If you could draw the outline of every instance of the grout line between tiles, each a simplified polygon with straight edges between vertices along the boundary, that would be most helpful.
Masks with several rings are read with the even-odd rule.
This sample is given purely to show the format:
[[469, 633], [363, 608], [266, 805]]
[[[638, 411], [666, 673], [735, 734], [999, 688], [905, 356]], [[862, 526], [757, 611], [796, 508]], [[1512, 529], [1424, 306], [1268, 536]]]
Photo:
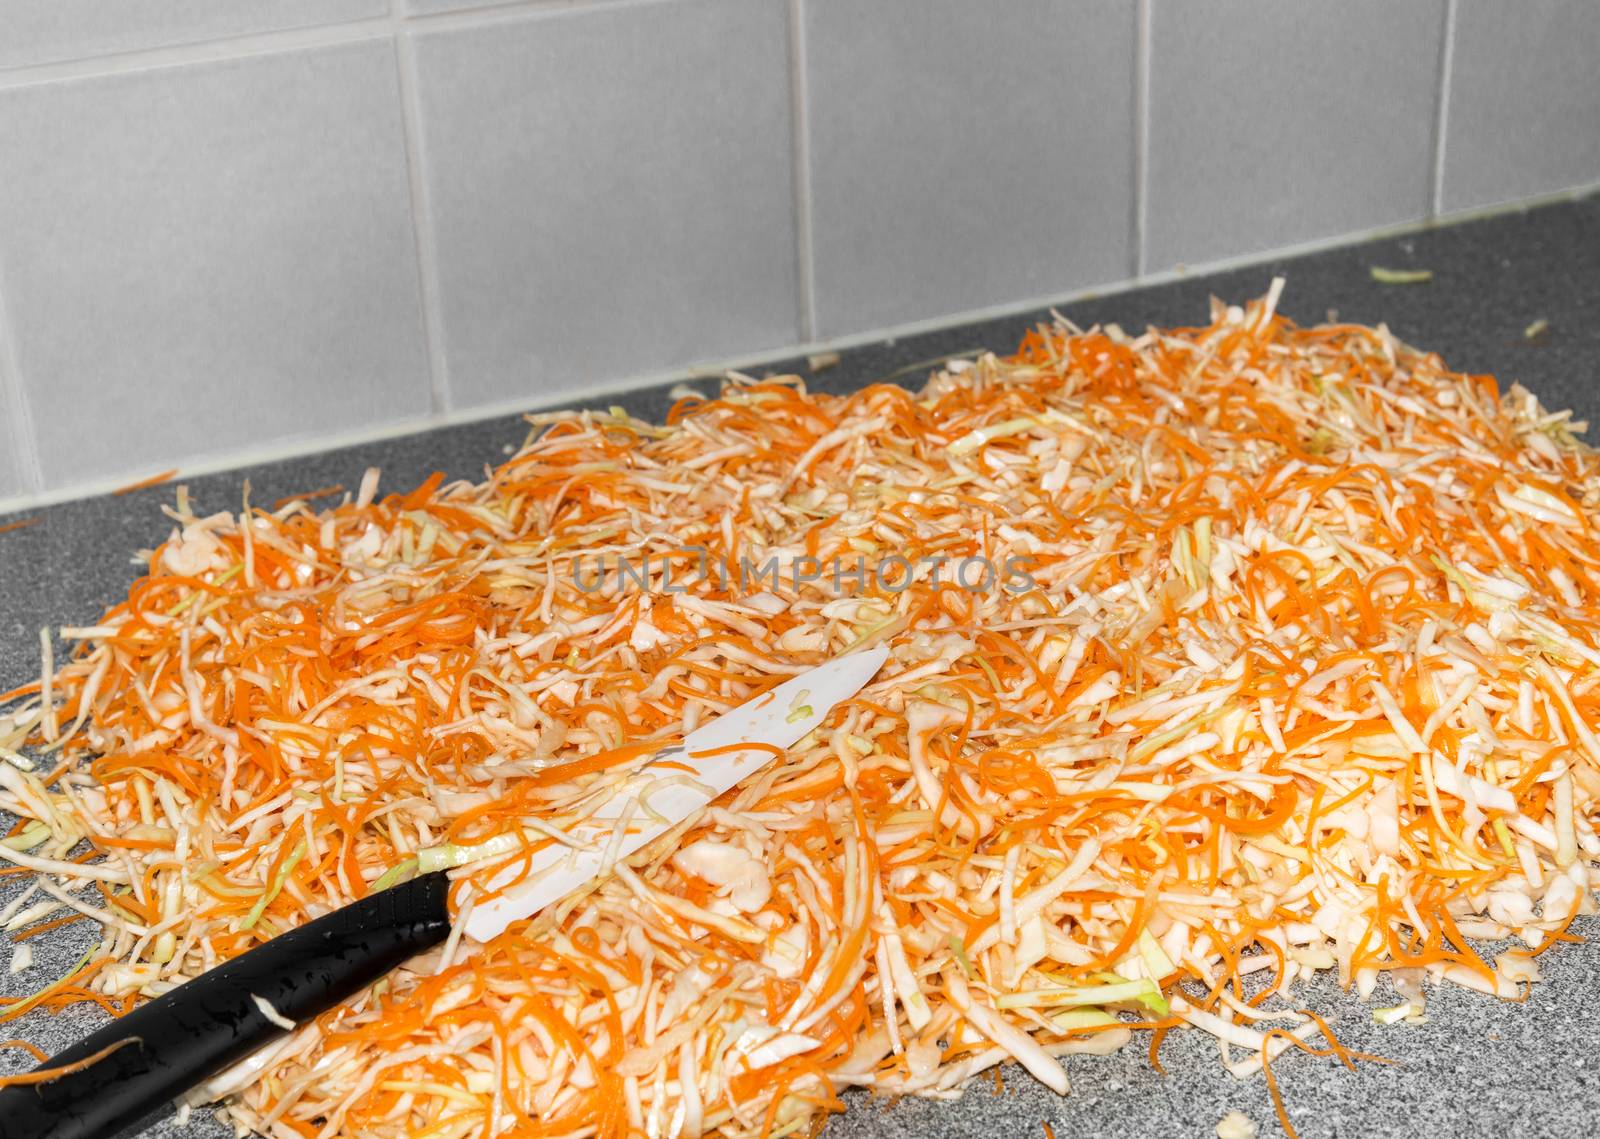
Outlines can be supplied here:
[[512, 0], [512, 2], [434, 13], [408, 14], [402, 16], [403, 24], [421, 28], [450, 30], [498, 25], [518, 21], [530, 14], [561, 12], [577, 9], [592, 9], [604, 7], [640, 7], [658, 4], [674, 4], [681, 0]]
[[804, 0], [789, 0], [793, 190], [798, 283], [798, 331], [803, 342], [816, 339], [817, 331], [810, 158], [809, 105]]
[[1453, 60], [1457, 21], [1458, 0], [1446, 0], [1442, 40], [1439, 60], [1438, 103], [1435, 115], [1432, 159], [1431, 216], [1438, 217], [1444, 214], [1444, 185], [1449, 103], [1453, 76]]
[[9, 407], [13, 414], [9, 428], [10, 444], [17, 471], [28, 491], [39, 495], [45, 488], [41, 457], [35, 436], [32, 409], [23, 384], [5, 298], [4, 275], [0, 272], [0, 408]]
[[313, 49], [384, 37], [392, 32], [391, 18], [381, 17], [306, 28], [282, 29], [184, 44], [141, 49], [79, 59], [42, 63], [0, 70], [0, 89], [128, 73], [178, 65], [220, 61], [285, 51]]
[[[303, 27], [241, 33], [186, 43], [133, 49], [83, 57], [0, 68], [0, 90], [66, 80], [83, 79], [193, 63], [216, 62], [284, 51], [318, 48], [393, 35], [399, 26], [446, 30], [489, 26], [516, 21], [531, 13], [557, 12], [579, 7], [577, 0], [514, 0], [510, 3], [437, 13], [405, 14], [402, 0], [391, 0], [391, 14]], [[585, 0], [583, 7], [646, 5], [676, 0]]]
[[473, 16], [490, 13], [500, 14], [509, 8], [570, 6], [580, 0], [482, 0], [478, 3], [438, 12], [413, 13], [406, 11], [406, 0], [393, 0], [396, 18], [416, 22], [465, 15]]
[[484, 0], [480, 3], [443, 11], [414, 13], [404, 11], [405, 0], [399, 0], [399, 18], [410, 24], [433, 26], [440, 24], [452, 25], [497, 22], [525, 10], [558, 10], [577, 7], [594, 7], [609, 3], [627, 2], [624, 0]]
[[448, 364], [445, 352], [441, 284], [427, 183], [421, 116], [421, 99], [416, 67], [415, 44], [397, 18], [402, 0], [392, 0], [396, 14], [395, 47], [414, 245], [417, 262], [423, 332], [430, 373], [430, 408], [435, 417], [443, 415], [450, 406]]
[[[419, 417], [374, 428], [290, 442], [180, 466], [183, 478], [328, 452], [332, 450], [406, 436], [441, 427], [463, 425], [571, 404], [575, 401], [655, 387], [674, 381], [695, 382], [717, 377], [727, 370], [747, 370], [828, 350], [843, 350], [1093, 299], [1101, 300], [1136, 290], [1195, 277], [1256, 266], [1376, 240], [1399, 237], [1541, 206], [1578, 200], [1600, 193], [1599, 182], [1523, 200], [1461, 210], [1434, 221], [1411, 222], [1350, 233], [1265, 251], [1260, 251], [1099, 285], [834, 338], [784, 346], [735, 358], [620, 378], [612, 382], [547, 393], [532, 401], [513, 401], [453, 411], [430, 418]], [[105, 493], [127, 483], [127, 474], [0, 501], [0, 515]]]
[[1131, 275], [1137, 279], [1146, 272], [1148, 263], [1146, 235], [1149, 165], [1149, 99], [1151, 32], [1151, 15], [1150, 0], [1137, 0], [1135, 11], [1135, 35], [1133, 69], [1133, 169], [1131, 211]]

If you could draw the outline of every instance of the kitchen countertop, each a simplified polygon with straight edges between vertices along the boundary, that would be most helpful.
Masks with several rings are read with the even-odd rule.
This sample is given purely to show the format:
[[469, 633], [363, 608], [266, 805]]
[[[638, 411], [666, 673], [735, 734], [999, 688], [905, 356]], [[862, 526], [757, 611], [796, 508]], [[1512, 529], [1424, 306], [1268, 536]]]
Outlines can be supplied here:
[[[1600, 199], [1599, 195], [1155, 285], [1063, 305], [1060, 311], [1081, 326], [1114, 321], [1125, 328], [1206, 322], [1209, 295], [1239, 303], [1264, 292], [1274, 274], [1288, 277], [1280, 311], [1305, 324], [1329, 318], [1387, 325], [1404, 341], [1439, 352], [1451, 366], [1523, 383], [1552, 408], [1574, 408], [1580, 420], [1600, 416]], [[1394, 1060], [1347, 1071], [1333, 1060], [1291, 1054], [1274, 1064], [1293, 1123], [1304, 1137], [1444, 1135], [1574, 1136], [1591, 1129], [1593, 1091], [1600, 1083], [1600, 1025], [1586, 1001], [1600, 988], [1600, 947], [1562, 946], [1540, 958], [1546, 978], [1519, 1007], [1447, 986], [1430, 992], [1427, 1024], [1376, 1027], [1364, 1005], [1329, 981], [1301, 988], [1301, 1003], [1328, 1016], [1345, 1045]], [[994, 1134], [1041, 1137], [1047, 1121], [1058, 1137], [1210, 1136], [1225, 1113], [1241, 1109], [1266, 1135], [1281, 1134], [1263, 1079], [1235, 1080], [1219, 1067], [1214, 1043], [1195, 1032], [1177, 1032], [1162, 1047], [1165, 1078], [1149, 1068], [1142, 1036], [1119, 1055], [1067, 1059], [1074, 1094], [1061, 1100], [1013, 1067], [1006, 1068], [1003, 1092], [983, 1078], [958, 1102], [856, 1100], [826, 1131], [830, 1139], [937, 1138]], [[0, 516], [0, 524], [36, 515], [40, 524], [0, 535], [0, 692], [36, 677], [40, 626], [87, 623], [124, 594], [137, 572], [128, 555], [163, 540], [170, 526], [158, 509], [174, 493], [171, 485]], [[438, 468], [452, 477], [479, 477], [525, 438], [526, 424], [508, 417], [184, 480], [201, 508], [238, 508], [245, 478], [257, 503], [336, 482], [354, 489], [368, 465], [383, 467], [385, 488], [409, 488]], [[847, 350], [838, 364], [808, 378], [816, 390], [845, 391], [885, 377], [918, 386], [932, 359], [981, 347], [1008, 351], [1042, 311], [988, 320]], [[64, 973], [95, 938], [82, 923], [33, 940], [35, 965], [17, 976], [0, 969], [0, 993], [29, 993]], [[77, 1007], [55, 1017], [34, 1014], [6, 1028], [52, 1051], [84, 1032], [99, 1014]], [[670, 404], [665, 386], [588, 401], [659, 420]], [[146, 1135], [211, 1139], [231, 1133], [203, 1112], [184, 1128], [163, 1120]], [[1377, 284], [1368, 271], [1373, 266], [1432, 269], [1432, 282], [1401, 286]], [[31, 1065], [24, 1052], [0, 1054], [0, 1072]], [[15, 877], [0, 885], [0, 906], [22, 887]], [[803, 361], [756, 370], [806, 372]], [[1524, 330], [1541, 319], [1549, 324], [1532, 340]], [[1578, 928], [1600, 934], [1600, 921], [1586, 919]]]

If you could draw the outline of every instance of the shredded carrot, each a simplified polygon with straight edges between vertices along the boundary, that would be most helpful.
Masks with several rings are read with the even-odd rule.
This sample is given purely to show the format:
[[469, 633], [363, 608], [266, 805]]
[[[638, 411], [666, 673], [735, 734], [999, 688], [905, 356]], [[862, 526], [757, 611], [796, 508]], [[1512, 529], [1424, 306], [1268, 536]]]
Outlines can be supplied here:
[[1163, 1026], [1153, 1030], [1150, 1037], [1148, 1048], [1148, 1061], [1151, 1067], [1159, 1074], [1165, 1076], [1166, 1071], [1159, 1058], [1160, 1048], [1170, 1028]]
[[0, 1087], [27, 1086], [50, 1082], [93, 1065], [107, 1056], [129, 1045], [140, 1043], [138, 1037], [125, 1037], [76, 1062], [56, 1067], [0, 1077]]
[[122, 496], [167, 482], [178, 474], [178, 468], [173, 468], [120, 487], [111, 492], [116, 496]]
[[12, 935], [12, 940], [17, 943], [61, 927], [84, 919], [87, 915], [80, 913], [74, 913], [61, 918], [39, 924]]
[[1262, 1071], [1265, 1077], [1277, 1116], [1287, 1139], [1299, 1139], [1298, 1132], [1289, 1117], [1286, 1105], [1271, 1065], [1271, 1060], [1267, 1053], [1267, 1046], [1274, 1037], [1282, 1037], [1292, 1040], [1296, 1039], [1284, 1030], [1274, 1030], [1268, 1033], [1261, 1054]]
[[297, 494], [288, 495], [278, 499], [274, 504], [274, 511], [280, 511], [290, 504], [296, 502], [310, 502], [342, 493], [346, 488], [341, 484], [331, 484], [317, 489]]

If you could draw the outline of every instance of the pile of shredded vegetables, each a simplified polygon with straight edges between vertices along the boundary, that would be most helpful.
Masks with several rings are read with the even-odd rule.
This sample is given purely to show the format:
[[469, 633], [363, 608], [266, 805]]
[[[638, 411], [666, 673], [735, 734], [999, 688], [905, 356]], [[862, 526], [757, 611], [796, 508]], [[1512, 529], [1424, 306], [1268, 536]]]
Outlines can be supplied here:
[[[482, 484], [429, 482], [379, 500], [375, 474], [340, 505], [197, 515], [180, 491], [173, 529], [127, 597], [91, 627], [60, 631], [80, 648], [10, 699], [0, 733], [0, 805], [20, 818], [0, 856], [37, 879], [2, 915], [19, 937], [85, 918], [105, 932], [82, 967], [0, 1014], [91, 1000], [117, 1012], [307, 919], [423, 868], [455, 865], [464, 876], [547, 837], [660, 744], [822, 660], [867, 643], [892, 650], [877, 679], [771, 767], [580, 895], [484, 945], [454, 939], [211, 1085], [235, 1120], [273, 1136], [782, 1135], [817, 1124], [848, 1086], [944, 1098], [1004, 1059], [1066, 1093], [1064, 1053], [1118, 1049], [1136, 1028], [1191, 1026], [1220, 1040], [1223, 1062], [1243, 1075], [1290, 1046], [1348, 1054], [1287, 993], [1294, 981], [1331, 968], [1366, 997], [1385, 972], [1404, 1000], [1379, 1019], [1420, 1016], [1426, 979], [1514, 999], [1538, 976], [1536, 957], [1593, 906], [1600, 792], [1600, 461], [1560, 415], [1364, 326], [1297, 327], [1274, 313], [1278, 290], [1246, 308], [1215, 306], [1209, 326], [1145, 332], [1041, 326], [1011, 356], [950, 365], [917, 394], [880, 384], [846, 397], [809, 394], [800, 381], [732, 378], [719, 399], [685, 398], [663, 428], [614, 412], [538, 416], [531, 440]], [[918, 566], [908, 588], [846, 578], [791, 583], [797, 560], [892, 556]], [[929, 559], [1026, 559], [1031, 588], [966, 589]], [[596, 554], [676, 559], [672, 594], [593, 574]], [[777, 557], [784, 573], [751, 589], [694, 570], [689, 545], [730, 566]], [[1485, 959], [1481, 939], [1519, 939], [1526, 947]]]

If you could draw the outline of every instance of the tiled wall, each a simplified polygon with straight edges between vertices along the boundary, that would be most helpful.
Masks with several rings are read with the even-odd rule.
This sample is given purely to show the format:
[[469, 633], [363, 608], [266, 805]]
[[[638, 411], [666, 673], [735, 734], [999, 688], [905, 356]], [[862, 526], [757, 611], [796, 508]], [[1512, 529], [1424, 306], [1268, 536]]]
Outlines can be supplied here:
[[128, 477], [540, 402], [597, 387], [1134, 279], [1147, 274], [1537, 196], [1600, 181], [1600, 5], [1586, 0], [827, 0], [0, 0], [0, 501], [59, 494]]

